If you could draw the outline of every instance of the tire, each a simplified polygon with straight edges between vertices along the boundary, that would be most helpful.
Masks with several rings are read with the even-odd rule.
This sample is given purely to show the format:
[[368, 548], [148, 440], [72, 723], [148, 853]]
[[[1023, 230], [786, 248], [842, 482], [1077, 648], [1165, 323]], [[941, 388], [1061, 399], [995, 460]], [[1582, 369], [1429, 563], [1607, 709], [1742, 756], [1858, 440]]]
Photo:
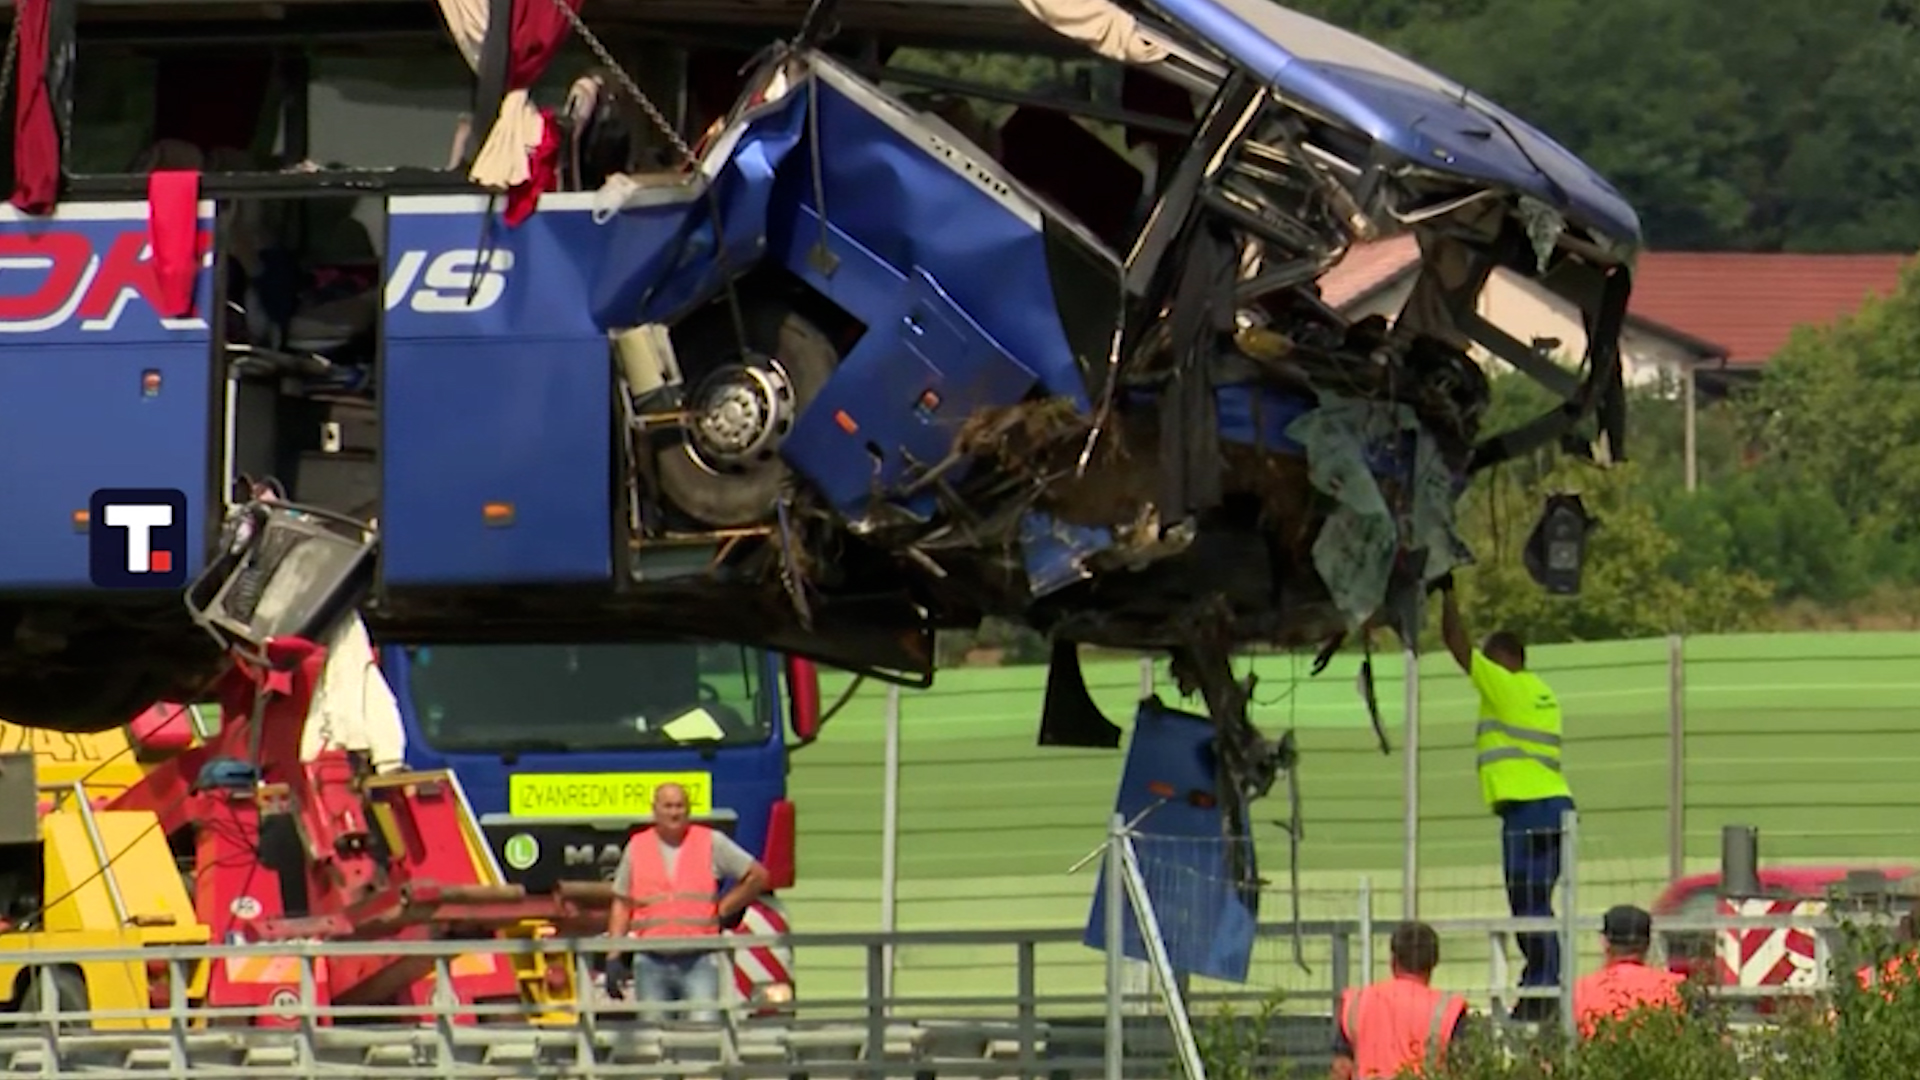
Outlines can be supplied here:
[[790, 473], [778, 452], [793, 423], [819, 393], [841, 361], [838, 351], [818, 326], [783, 301], [743, 299], [748, 355], [744, 359], [729, 307], [724, 302], [705, 309], [673, 329], [673, 343], [690, 409], [698, 410], [712, 388], [731, 381], [727, 376], [744, 367], [779, 375], [792, 396], [784, 422], [768, 423], [772, 436], [747, 461], [718, 461], [701, 452], [692, 433], [684, 429], [656, 453], [656, 467], [663, 493], [672, 506], [707, 527], [734, 528], [766, 523], [774, 518], [776, 502]]
[[[66, 967], [34, 968], [28, 975], [17, 1005], [17, 1013], [30, 1023], [42, 1010], [49, 986], [53, 989], [60, 1014], [83, 1013], [90, 1009], [90, 999], [84, 978], [77, 970]], [[91, 1021], [78, 1019], [69, 1021], [63, 1019], [55, 1022], [57, 1030], [84, 1030], [94, 1027]]]

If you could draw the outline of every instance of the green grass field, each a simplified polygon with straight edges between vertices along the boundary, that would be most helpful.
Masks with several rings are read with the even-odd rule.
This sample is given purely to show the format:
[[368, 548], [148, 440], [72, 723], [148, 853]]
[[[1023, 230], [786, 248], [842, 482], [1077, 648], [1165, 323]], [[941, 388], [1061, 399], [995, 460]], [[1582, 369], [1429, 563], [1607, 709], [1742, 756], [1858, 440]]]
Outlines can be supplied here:
[[[1684, 673], [1684, 823], [1689, 871], [1713, 868], [1724, 823], [1756, 824], [1766, 861], [1894, 861], [1920, 857], [1920, 633], [1697, 637], [1686, 641]], [[967, 668], [941, 672], [932, 691], [903, 691], [897, 923], [901, 929], [1081, 926], [1095, 885], [1092, 867], [1070, 877], [1066, 869], [1102, 841], [1123, 753], [1036, 747], [1043, 668]], [[1670, 748], [1668, 642], [1655, 640], [1537, 648], [1531, 661], [1560, 694], [1566, 718], [1566, 769], [1582, 812], [1580, 906], [1591, 912], [1624, 899], [1646, 904], [1668, 883]], [[1361, 875], [1370, 879], [1376, 913], [1390, 919], [1401, 911], [1404, 674], [1395, 655], [1375, 658], [1376, 684], [1394, 753], [1379, 754], [1354, 684], [1358, 658], [1343, 658], [1310, 680], [1307, 658], [1257, 657], [1256, 719], [1270, 732], [1299, 727], [1307, 834], [1301, 852], [1307, 917], [1356, 915]], [[868, 683], [814, 745], [796, 755], [791, 788], [801, 812], [800, 885], [789, 893], [797, 926], [810, 930], [872, 930], [880, 921], [885, 687]], [[1470, 751], [1475, 697], [1447, 656], [1422, 657], [1419, 780], [1420, 911], [1429, 919], [1502, 916], [1497, 824], [1481, 804]], [[963, 950], [907, 950], [899, 955], [901, 993], [1011, 993], [1012, 959]], [[1140, 691], [1138, 661], [1090, 662], [1087, 681], [1110, 718], [1127, 728]], [[1093, 991], [1101, 978], [1100, 955], [1077, 945], [1042, 950], [1042, 991]], [[799, 960], [811, 993], [857, 993], [858, 958], [821, 955]], [[1261, 834], [1262, 869], [1276, 883], [1263, 905], [1263, 919], [1288, 919], [1285, 838], [1269, 825]], [[1283, 943], [1262, 944], [1252, 981], [1266, 986], [1325, 984], [1323, 964], [1311, 978], [1292, 968]], [[1456, 982], [1485, 983], [1484, 941], [1448, 944]], [[1159, 664], [1161, 698], [1178, 704]], [[1309, 943], [1309, 963], [1326, 952], [1324, 943]], [[1272, 798], [1269, 817], [1284, 815], [1284, 799]], [[846, 684], [829, 681], [828, 701]]]

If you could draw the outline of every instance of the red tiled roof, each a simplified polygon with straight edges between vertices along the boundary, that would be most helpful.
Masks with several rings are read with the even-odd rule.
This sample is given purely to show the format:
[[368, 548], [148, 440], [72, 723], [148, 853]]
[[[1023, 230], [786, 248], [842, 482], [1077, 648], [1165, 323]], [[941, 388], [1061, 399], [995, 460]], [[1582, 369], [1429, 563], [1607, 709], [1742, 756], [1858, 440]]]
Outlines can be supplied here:
[[1631, 313], [1725, 348], [1730, 365], [1762, 365], [1785, 344], [1794, 326], [1827, 323], [1858, 308], [1870, 294], [1891, 294], [1910, 255], [1901, 254], [1817, 255], [1736, 253], [1646, 252], [1638, 261], [1630, 307]]
[[1416, 237], [1409, 233], [1378, 241], [1353, 245], [1338, 263], [1320, 279], [1322, 299], [1328, 306], [1338, 310], [1397, 278], [1404, 271], [1414, 265], [1418, 258]]

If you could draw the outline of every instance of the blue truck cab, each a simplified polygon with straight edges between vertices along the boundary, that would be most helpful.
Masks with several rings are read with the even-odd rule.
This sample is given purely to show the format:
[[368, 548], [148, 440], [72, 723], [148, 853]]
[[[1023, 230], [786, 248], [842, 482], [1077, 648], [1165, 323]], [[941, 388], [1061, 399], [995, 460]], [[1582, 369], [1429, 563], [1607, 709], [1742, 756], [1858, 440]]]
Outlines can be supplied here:
[[727, 643], [533, 642], [528, 643], [413, 643], [381, 649], [381, 668], [395, 694], [405, 729], [407, 765], [417, 769], [449, 768], [457, 776], [507, 877], [534, 892], [548, 892], [561, 881], [609, 880], [628, 836], [650, 820], [652, 791], [661, 783], [678, 783], [687, 791], [694, 820], [728, 834], [767, 865], [774, 889], [794, 883], [796, 809], [787, 792], [788, 748], [810, 730], [809, 675], [802, 666], [799, 698], [781, 693], [789, 677], [777, 655]]

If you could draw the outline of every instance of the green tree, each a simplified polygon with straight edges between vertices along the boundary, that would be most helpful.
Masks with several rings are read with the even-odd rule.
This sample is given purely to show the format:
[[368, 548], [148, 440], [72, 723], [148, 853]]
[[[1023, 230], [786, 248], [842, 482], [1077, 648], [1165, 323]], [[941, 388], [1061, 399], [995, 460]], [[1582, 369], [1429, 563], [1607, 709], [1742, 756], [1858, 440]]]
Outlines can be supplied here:
[[[1517, 477], [1502, 470], [1480, 480], [1462, 507], [1463, 534], [1475, 553], [1477, 566], [1459, 576], [1460, 600], [1470, 625], [1489, 629], [1500, 626], [1516, 630], [1532, 641], [1581, 641], [1651, 636], [1673, 632], [1727, 632], [1753, 628], [1763, 620], [1773, 596], [1771, 583], [1747, 571], [1712, 565], [1693, 567], [1684, 579], [1671, 571], [1681, 544], [1663, 525], [1654, 505], [1641, 491], [1640, 466], [1629, 462], [1603, 469], [1564, 458], [1533, 478]], [[1589, 535], [1580, 593], [1576, 596], [1553, 596], [1532, 580], [1524, 568], [1521, 551], [1547, 494], [1575, 491], [1600, 525]]]
[[1831, 498], [1850, 526], [1859, 531], [1881, 531], [1908, 551], [1920, 543], [1920, 379], [1915, 378], [1916, 358], [1920, 358], [1920, 269], [1908, 268], [1892, 296], [1869, 299], [1857, 312], [1825, 327], [1802, 327], [1769, 365], [1746, 410], [1757, 428], [1765, 466], [1784, 482], [1812, 488]]
[[1619, 0], [1602, 6], [1569, 0], [1306, 0], [1309, 10], [1392, 46], [1506, 105], [1583, 157], [1616, 184], [1639, 211], [1651, 244], [1662, 249], [1873, 250], [1920, 245], [1920, 210], [1908, 196], [1920, 171], [1920, 52], [1911, 0], [1772, 0], [1732, 5], [1713, 0]]

